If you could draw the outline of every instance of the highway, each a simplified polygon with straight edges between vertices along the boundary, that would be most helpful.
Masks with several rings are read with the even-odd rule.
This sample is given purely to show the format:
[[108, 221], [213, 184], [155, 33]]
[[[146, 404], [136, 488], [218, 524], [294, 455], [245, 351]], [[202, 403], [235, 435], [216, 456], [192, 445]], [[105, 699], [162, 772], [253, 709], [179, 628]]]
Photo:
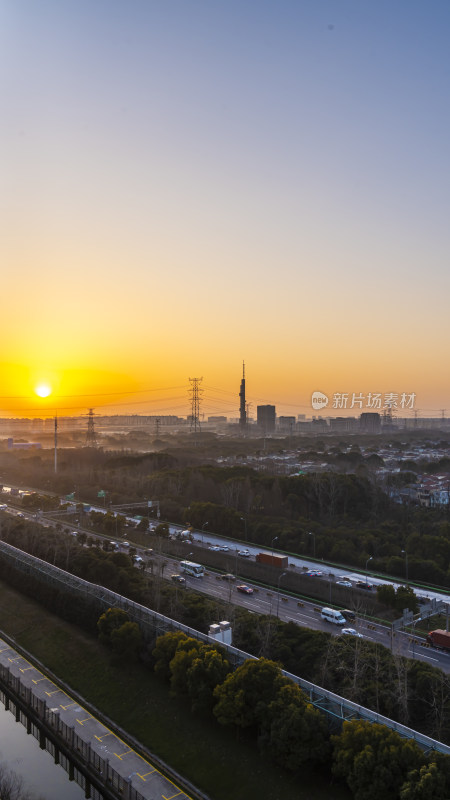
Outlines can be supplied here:
[[[241, 606], [256, 614], [270, 614], [286, 622], [291, 621], [301, 626], [328, 632], [335, 636], [341, 635], [339, 626], [323, 621], [320, 616], [321, 606], [317, 603], [298, 600], [280, 591], [264, 589], [246, 580], [245, 583], [253, 589], [253, 593], [248, 595], [238, 592], [236, 588], [237, 582], [224, 580], [212, 570], [200, 579], [187, 576], [186, 588], [202, 592], [226, 602]], [[355, 628], [367, 640], [381, 644], [397, 654], [418, 659], [439, 667], [446, 673], [450, 673], [450, 654], [424, 645], [424, 639], [400, 631], [392, 632], [390, 627], [374, 623], [361, 617], [349, 622], [348, 627]], [[313, 561], [299, 556], [289, 556], [289, 563], [291, 567], [306, 571], [310, 569], [316, 570], [320, 567], [324, 574], [323, 579], [327, 581], [345, 576], [353, 582], [366, 580], [366, 575], [347, 568], [337, 571], [335, 566], [322, 562]], [[238, 551], [245, 547], [249, 551], [251, 559], [264, 548], [247, 543], [237, 542], [218, 536], [207, 535], [200, 531], [193, 531], [192, 540], [196, 546], [207, 549], [213, 546], [228, 547], [228, 552], [236, 556], [236, 565], [241, 561]], [[35, 513], [11, 507], [7, 509], [11, 514], [48, 525], [55, 526], [59, 521]], [[179, 561], [162, 553], [151, 552], [152, 560], [163, 558], [167, 564], [164, 577], [170, 580], [170, 575], [179, 573]], [[419, 593], [424, 596], [450, 603], [450, 594], [427, 589]], [[390, 583], [396, 587], [401, 584], [392, 580], [379, 578], [368, 573], [372, 585]], [[117, 543], [121, 552], [128, 552], [128, 543], [118, 538]], [[181, 526], [171, 524], [169, 529], [172, 536], [185, 529]], [[150, 553], [141, 546], [137, 546], [137, 554], [145, 559]], [[91, 531], [85, 529], [85, 533], [95, 538]], [[98, 541], [103, 542], [105, 537], [99, 536]], [[321, 580], [320, 576], [310, 580]], [[185, 591], [180, 586], [178, 591]]]
[[[216, 573], [209, 571], [203, 578], [187, 577], [186, 589], [194, 589], [226, 602], [241, 606], [256, 614], [271, 614], [285, 622], [291, 621], [301, 626], [330, 633], [335, 636], [341, 636], [341, 627], [322, 620], [320, 614], [321, 606], [312, 602], [302, 601], [275, 590], [262, 589], [253, 583], [245, 580], [245, 584], [253, 589], [253, 594], [247, 595], [238, 592], [236, 587], [241, 581], [226, 581]], [[380, 644], [390, 649], [396, 654], [424, 661], [440, 668], [446, 673], [450, 673], [450, 654], [426, 646], [423, 639], [400, 631], [392, 632], [390, 627], [374, 623], [358, 616], [355, 621], [349, 622], [347, 626], [357, 630], [365, 640]], [[170, 577], [170, 570], [179, 571], [179, 561], [169, 560], [166, 574]]]

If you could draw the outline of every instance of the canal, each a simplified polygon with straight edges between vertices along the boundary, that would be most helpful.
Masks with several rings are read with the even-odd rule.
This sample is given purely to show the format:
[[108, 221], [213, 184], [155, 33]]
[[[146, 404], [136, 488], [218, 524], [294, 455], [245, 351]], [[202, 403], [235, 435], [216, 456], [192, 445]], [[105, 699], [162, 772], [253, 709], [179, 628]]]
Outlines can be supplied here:
[[40, 800], [81, 800], [85, 797], [83, 789], [73, 781], [69, 781], [69, 776], [61, 766], [55, 764], [53, 758], [50, 753], [40, 748], [38, 740], [32, 735], [28, 735], [24, 726], [19, 722], [15, 722], [15, 716], [0, 703], [0, 762], [22, 778], [24, 782], [24, 788], [33, 793]]

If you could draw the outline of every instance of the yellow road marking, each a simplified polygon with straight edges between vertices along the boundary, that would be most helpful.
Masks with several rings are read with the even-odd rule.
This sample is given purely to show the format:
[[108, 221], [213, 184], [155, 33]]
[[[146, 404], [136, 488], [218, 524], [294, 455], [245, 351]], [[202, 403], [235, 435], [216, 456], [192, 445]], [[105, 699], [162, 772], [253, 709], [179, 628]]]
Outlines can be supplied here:
[[147, 777], [152, 775], [156, 772], [157, 772], [156, 768], [151, 771], [147, 773], [143, 774], [137, 773], [135, 774], [143, 780], [146, 781]]
[[[107, 732], [101, 736], [94, 735], [96, 739], [101, 742], [105, 738], [109, 736], [114, 736], [118, 742], [124, 744], [128, 749], [120, 754], [114, 753], [119, 760], [122, 760], [126, 755], [135, 753], [135, 751], [129, 747], [112, 731], [106, 728]], [[19, 668], [22, 673], [36, 668], [27, 661], [20, 654], [15, 657], [8, 657], [9, 663], [16, 663], [22, 659], [28, 666], [23, 668]], [[157, 768], [153, 767], [147, 773], [134, 773], [145, 782], [151, 775], [157, 774], [161, 774]], [[162, 795], [163, 800], [172, 800], [182, 795], [187, 798], [190, 797], [182, 791], [178, 790], [177, 792], [169, 797]], [[91, 715], [83, 719], [75, 719], [79, 724], [83, 725], [90, 720], [99, 721]], [[46, 680], [50, 681], [50, 685], [54, 685], [46, 675], [36, 679], [31, 679], [34, 685]], [[64, 693], [62, 689], [56, 688], [52, 691], [46, 691], [45, 694], [49, 697], [60, 692]], [[66, 710], [71, 707], [79, 705], [75, 700], [64, 706], [60, 704], [61, 709]], [[0, 649], [0, 653], [10, 650], [14, 652], [13, 648], [8, 645]], [[176, 789], [179, 788], [164, 776], [165, 780]], [[148, 767], [152, 767], [149, 763]]]
[[108, 736], [113, 735], [113, 736], [115, 735], [111, 732], [110, 732], [106, 734], [105, 734], [100, 737], [96, 735], [95, 736], [96, 739], [101, 742], [102, 740]]
[[113, 754], [121, 760], [125, 755], [135, 752], [131, 749], [128, 749], [128, 750], [119, 755], [119, 754], [115, 753]]

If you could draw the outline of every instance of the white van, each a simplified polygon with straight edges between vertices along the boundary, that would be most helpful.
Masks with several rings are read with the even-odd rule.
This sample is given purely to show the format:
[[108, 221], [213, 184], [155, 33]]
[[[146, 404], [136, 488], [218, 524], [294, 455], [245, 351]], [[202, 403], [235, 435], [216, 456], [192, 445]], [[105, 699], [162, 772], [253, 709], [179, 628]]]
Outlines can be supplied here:
[[342, 625], [346, 624], [346, 620], [340, 611], [325, 607], [321, 610], [321, 616], [322, 620], [326, 621], [331, 622], [338, 625]]

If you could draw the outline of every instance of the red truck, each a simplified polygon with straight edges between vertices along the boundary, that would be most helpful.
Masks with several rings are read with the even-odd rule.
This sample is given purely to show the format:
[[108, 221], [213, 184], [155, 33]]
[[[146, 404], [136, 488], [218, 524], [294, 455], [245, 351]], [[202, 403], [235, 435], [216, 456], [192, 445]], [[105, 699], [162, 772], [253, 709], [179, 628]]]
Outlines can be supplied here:
[[427, 643], [437, 648], [448, 650], [450, 650], [450, 632], [440, 629], [438, 629], [433, 631], [429, 632], [426, 638]]
[[288, 567], [288, 556], [279, 555], [268, 552], [259, 552], [255, 558], [256, 562], [267, 564], [281, 568]]

